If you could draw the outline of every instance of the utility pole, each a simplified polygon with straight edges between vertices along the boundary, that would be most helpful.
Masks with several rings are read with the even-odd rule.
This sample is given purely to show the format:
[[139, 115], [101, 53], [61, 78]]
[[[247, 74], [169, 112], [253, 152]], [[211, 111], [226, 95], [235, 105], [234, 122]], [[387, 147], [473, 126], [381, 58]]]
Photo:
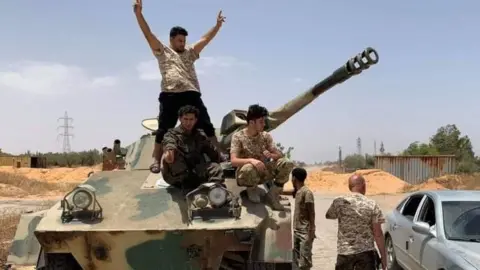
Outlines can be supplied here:
[[359, 136], [357, 139], [357, 153], [360, 157], [362, 154], [362, 146], [361, 139]]
[[70, 125], [69, 121], [73, 122], [73, 118], [68, 117], [67, 111], [65, 111], [64, 117], [61, 117], [57, 119], [57, 123], [59, 120], [63, 120], [63, 125], [57, 127], [57, 131], [61, 128], [63, 129], [63, 133], [58, 134], [58, 136], [62, 136], [63, 138], [63, 153], [69, 153], [71, 150], [70, 141], [70, 137], [74, 138], [74, 135], [69, 131], [74, 127]]

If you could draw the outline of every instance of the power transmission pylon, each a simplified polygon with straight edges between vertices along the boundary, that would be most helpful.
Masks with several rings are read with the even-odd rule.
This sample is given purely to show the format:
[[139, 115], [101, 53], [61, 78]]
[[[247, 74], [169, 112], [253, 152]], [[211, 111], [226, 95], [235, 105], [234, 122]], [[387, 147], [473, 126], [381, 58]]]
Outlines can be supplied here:
[[73, 135], [69, 130], [74, 128], [70, 125], [69, 121], [73, 122], [73, 118], [68, 117], [68, 115], [66, 111], [65, 112], [64, 117], [61, 117], [57, 119], [57, 123], [59, 120], [63, 120], [63, 125], [57, 127], [57, 131], [61, 128], [63, 129], [63, 133], [58, 134], [57, 139], [58, 141], [58, 136], [62, 136], [63, 138], [63, 152], [68, 154], [71, 150], [70, 141], [70, 137], [74, 138], [74, 133]]

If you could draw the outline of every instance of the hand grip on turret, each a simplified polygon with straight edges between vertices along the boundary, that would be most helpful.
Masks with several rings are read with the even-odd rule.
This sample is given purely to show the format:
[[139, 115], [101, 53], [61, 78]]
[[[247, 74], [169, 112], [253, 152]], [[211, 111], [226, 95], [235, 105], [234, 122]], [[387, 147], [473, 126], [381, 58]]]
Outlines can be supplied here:
[[[359, 74], [364, 70], [368, 69], [371, 65], [378, 63], [379, 58], [378, 54], [373, 48], [369, 47], [367, 47], [364, 51], [351, 58], [347, 61], [346, 66], [347, 72], [353, 75], [355, 75]], [[373, 58], [371, 55], [372, 53], [374, 56]]]

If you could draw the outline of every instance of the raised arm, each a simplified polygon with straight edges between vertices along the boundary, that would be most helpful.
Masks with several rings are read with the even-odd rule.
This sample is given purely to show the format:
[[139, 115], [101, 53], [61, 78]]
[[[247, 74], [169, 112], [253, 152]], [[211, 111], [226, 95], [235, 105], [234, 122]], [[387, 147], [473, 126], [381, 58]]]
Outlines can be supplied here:
[[215, 26], [209, 30], [206, 34], [202, 36], [200, 40], [198, 41], [193, 45], [193, 49], [197, 55], [200, 55], [201, 51], [208, 45], [211, 40], [215, 37], [222, 25], [225, 20], [225, 16], [222, 16], [222, 11], [220, 10], [217, 17], [217, 22]]
[[150, 47], [154, 54], [159, 54], [163, 53], [163, 45], [151, 31], [142, 13], [142, 0], [135, 0], [134, 5], [134, 12], [141, 30], [145, 37]]

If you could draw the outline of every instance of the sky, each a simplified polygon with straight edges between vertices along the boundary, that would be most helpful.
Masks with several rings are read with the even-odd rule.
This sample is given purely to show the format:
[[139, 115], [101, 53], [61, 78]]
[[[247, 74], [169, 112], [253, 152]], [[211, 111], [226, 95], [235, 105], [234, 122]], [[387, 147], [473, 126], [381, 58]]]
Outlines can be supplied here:
[[[362, 152], [373, 154], [375, 140], [378, 153], [381, 140], [387, 152], [397, 153], [414, 141], [427, 141], [441, 125], [454, 124], [471, 139], [475, 149], [480, 150], [480, 127], [477, 123], [480, 96], [478, 71], [480, 59], [479, 1], [337, 1], [297, 1], [273, 0], [251, 1], [188, 0], [162, 1], [144, 0], [143, 13], [153, 32], [166, 44], [171, 26], [180, 25], [189, 31], [187, 42], [194, 43], [215, 24], [218, 11], [222, 8], [226, 21], [214, 40], [205, 48], [196, 64], [204, 102], [216, 127], [220, 125], [222, 117], [233, 109], [247, 109], [250, 104], [259, 103], [274, 110], [326, 77], [352, 57], [367, 47], [374, 47], [380, 56], [378, 64], [328, 91], [272, 132], [274, 139], [286, 146], [293, 146], [292, 159], [310, 162], [336, 160], [340, 145], [344, 155], [357, 151], [356, 141], [359, 136], [362, 142]], [[0, 44], [0, 147], [3, 151], [19, 154], [25, 151], [62, 151], [61, 120], [66, 110], [73, 119], [71, 146], [74, 151], [110, 146], [117, 137], [126, 145], [134, 141], [147, 132], [140, 124], [143, 119], [157, 117], [160, 76], [157, 64], [137, 24], [130, 1], [123, 0], [47, 1], [20, 0], [16, 1], [0, 1], [0, 22], [2, 26]]]

